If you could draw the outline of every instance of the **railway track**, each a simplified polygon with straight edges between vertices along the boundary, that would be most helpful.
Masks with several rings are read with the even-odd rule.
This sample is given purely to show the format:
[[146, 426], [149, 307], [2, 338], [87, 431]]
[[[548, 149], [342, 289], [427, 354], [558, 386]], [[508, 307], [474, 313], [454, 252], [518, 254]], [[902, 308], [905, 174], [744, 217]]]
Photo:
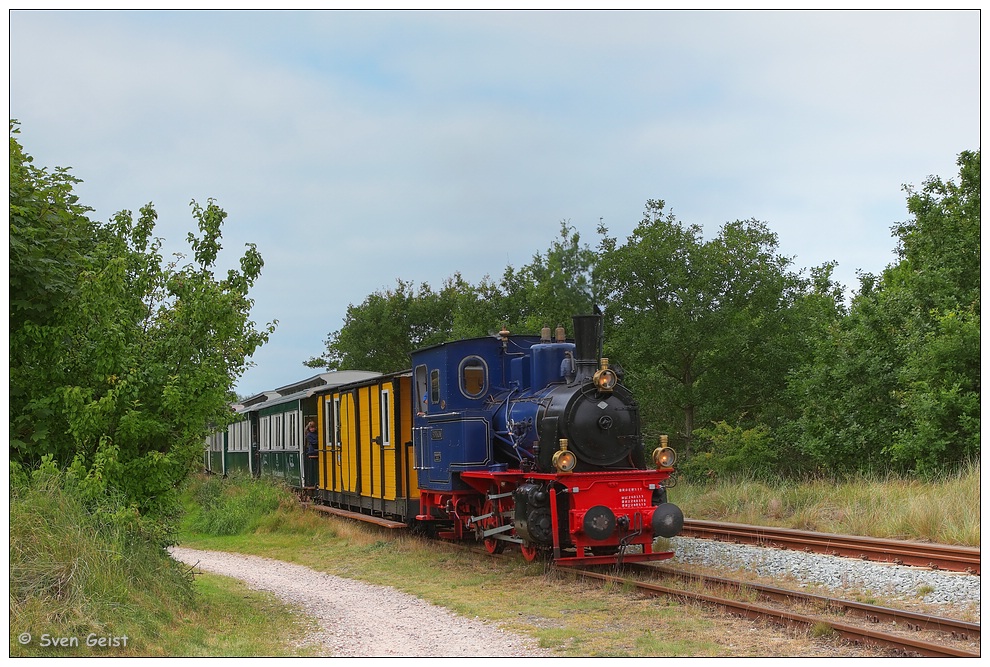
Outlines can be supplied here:
[[[560, 568], [559, 572], [590, 579], [613, 583], [648, 596], [668, 596], [712, 606], [731, 614], [799, 629], [821, 635], [834, 635], [852, 643], [889, 650], [901, 655], [931, 657], [980, 657], [981, 625], [977, 623], [775, 587], [768, 585], [691, 573], [659, 563], [626, 563], [620, 566], [593, 566]], [[460, 545], [464, 549], [492, 556], [477, 546]], [[644, 578], [621, 577], [619, 570], [626, 574], [636, 573]]]
[[978, 548], [812, 532], [790, 529], [686, 519], [680, 537], [691, 537], [743, 544], [750, 544], [884, 562], [980, 575], [980, 549]]
[[[650, 581], [607, 573], [598, 568], [580, 568], [568, 569], [579, 576], [631, 587], [646, 595], [671, 596], [709, 604], [736, 615], [819, 632], [826, 627], [845, 640], [865, 645], [890, 649], [904, 654], [931, 657], [979, 657], [980, 624], [911, 612], [727, 579], [695, 575], [664, 566], [641, 564], [626, 564], [624, 568], [650, 577]], [[760, 604], [750, 601], [753, 597], [773, 605]], [[677, 587], [666, 585], [668, 581], [677, 582]], [[855, 624], [846, 620], [850, 616], [856, 618]]]

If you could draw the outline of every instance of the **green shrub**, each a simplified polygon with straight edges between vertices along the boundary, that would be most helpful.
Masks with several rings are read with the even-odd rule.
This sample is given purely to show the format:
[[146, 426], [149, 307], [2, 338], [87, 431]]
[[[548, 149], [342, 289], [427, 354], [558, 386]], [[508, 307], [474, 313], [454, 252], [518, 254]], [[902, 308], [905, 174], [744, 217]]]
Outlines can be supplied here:
[[747, 478], [769, 478], [776, 469], [777, 458], [773, 445], [772, 437], [767, 429], [761, 426], [748, 429], [731, 425], [721, 420], [710, 427], [696, 430], [695, 435], [701, 443], [701, 451], [677, 465], [677, 469], [686, 479], [695, 481], [736, 476]]
[[251, 533], [270, 522], [270, 518], [284, 502], [294, 503], [294, 499], [287, 487], [278, 483], [241, 476], [233, 476], [226, 478], [215, 476], [198, 476], [190, 481], [188, 492], [186, 529], [192, 532], [216, 536], [227, 536]]

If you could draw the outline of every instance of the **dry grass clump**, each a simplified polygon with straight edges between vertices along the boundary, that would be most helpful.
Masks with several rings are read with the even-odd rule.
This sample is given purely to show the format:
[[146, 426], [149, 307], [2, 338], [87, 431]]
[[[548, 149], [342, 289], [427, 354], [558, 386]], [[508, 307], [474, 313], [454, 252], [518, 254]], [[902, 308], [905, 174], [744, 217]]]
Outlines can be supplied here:
[[680, 505], [688, 518], [729, 521], [746, 524], [776, 526], [833, 533], [850, 534], [975, 546], [980, 546], [980, 471], [978, 462], [956, 473], [933, 480], [908, 479], [895, 477], [859, 477], [845, 481], [814, 480], [802, 482], [785, 481], [774, 484], [750, 480], [722, 480], [703, 485], [682, 483], [670, 491], [671, 501]]

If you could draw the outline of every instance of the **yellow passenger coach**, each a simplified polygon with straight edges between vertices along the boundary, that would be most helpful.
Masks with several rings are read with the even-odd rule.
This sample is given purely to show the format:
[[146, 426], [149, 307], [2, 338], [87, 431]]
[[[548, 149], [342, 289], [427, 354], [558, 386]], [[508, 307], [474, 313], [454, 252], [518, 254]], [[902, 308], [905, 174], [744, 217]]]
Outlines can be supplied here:
[[403, 522], [418, 514], [419, 492], [413, 454], [411, 400], [411, 372], [384, 375], [347, 385], [329, 388], [319, 394], [317, 410], [320, 424], [318, 478], [315, 488], [310, 490], [317, 499], [336, 508], [383, 519], [382, 524], [389, 525], [390, 521]]

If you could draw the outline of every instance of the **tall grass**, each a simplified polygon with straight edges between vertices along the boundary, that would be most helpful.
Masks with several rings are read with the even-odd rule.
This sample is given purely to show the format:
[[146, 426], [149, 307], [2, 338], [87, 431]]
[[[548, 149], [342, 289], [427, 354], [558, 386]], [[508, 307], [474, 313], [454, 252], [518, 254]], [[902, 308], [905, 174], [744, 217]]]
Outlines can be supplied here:
[[[71, 488], [66, 489], [64, 475], [48, 474], [37, 476], [32, 482], [11, 488], [10, 517], [10, 623], [11, 655], [38, 655], [42, 636], [56, 637], [117, 636], [130, 635], [132, 642], [140, 642], [140, 636], [156, 633], [158, 628], [192, 600], [192, 578], [185, 569], [168, 557], [155, 537], [140, 533], [140, 522], [128, 520], [129, 511], [108, 499], [97, 508], [86, 505]], [[68, 647], [61, 653], [78, 654], [79, 646]], [[58, 648], [46, 653], [60, 654]], [[23, 641], [29, 633], [33, 640]]]
[[768, 525], [817, 531], [975, 546], [980, 546], [980, 466], [977, 462], [961, 470], [933, 480], [908, 479], [895, 477], [859, 477], [838, 481], [818, 480], [771, 483], [749, 480], [720, 480], [707, 484], [680, 484], [669, 491], [671, 500], [680, 505], [688, 518], [718, 520], [757, 525]]
[[287, 509], [298, 504], [290, 490], [283, 485], [265, 480], [254, 480], [249, 477], [233, 476], [226, 478], [215, 476], [196, 475], [189, 480], [183, 495], [186, 511], [182, 525], [184, 530], [205, 535], [228, 536], [250, 533], [260, 529], [270, 530], [279, 523], [280, 518], [287, 520], [299, 513], [290, 513]]
[[[162, 532], [110, 498], [101, 498], [96, 506], [84, 500], [63, 474], [35, 471], [34, 477], [12, 481], [10, 496], [10, 656], [15, 657], [58, 656], [74, 657], [195, 656], [265, 656], [311, 654], [312, 648], [298, 649], [311, 623], [276, 601], [272, 596], [249, 590], [233, 580], [207, 575], [194, 577], [188, 568], [169, 557], [161, 543]], [[196, 486], [206, 499], [213, 498], [213, 509], [195, 516], [212, 530], [231, 531], [231, 520], [221, 521], [213, 514], [225, 514], [220, 505], [229, 504], [239, 526], [263, 527], [279, 520], [287, 494], [283, 490], [265, 486], [228, 485], [214, 479], [209, 486]], [[53, 645], [58, 637], [68, 646]], [[232, 491], [232, 498], [216, 500]], [[95, 645], [103, 637], [107, 647]]]

